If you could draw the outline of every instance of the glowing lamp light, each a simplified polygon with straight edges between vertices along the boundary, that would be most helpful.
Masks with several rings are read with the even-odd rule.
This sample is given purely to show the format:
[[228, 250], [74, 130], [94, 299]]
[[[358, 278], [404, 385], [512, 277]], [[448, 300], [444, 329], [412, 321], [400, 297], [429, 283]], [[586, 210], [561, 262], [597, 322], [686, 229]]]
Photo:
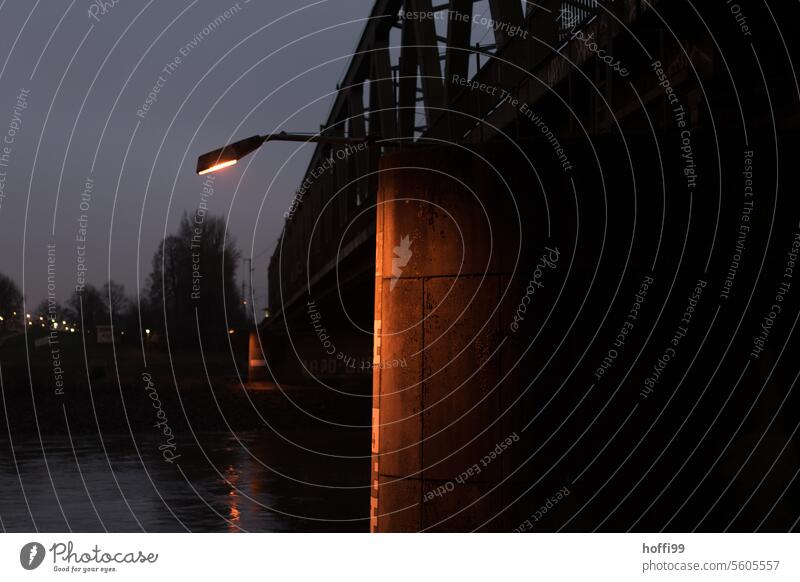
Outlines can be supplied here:
[[256, 135], [233, 143], [204, 154], [198, 157], [196, 172], [201, 175], [217, 171], [235, 164], [241, 159], [257, 149], [266, 141], [267, 137]]
[[201, 171], [197, 171], [198, 175], [203, 175], [209, 173], [215, 172], [225, 168], [236, 164], [239, 160], [233, 159], [216, 164], [208, 168]]
[[145, 329], [145, 333], [148, 335], [150, 335], [151, 331], [150, 329]]

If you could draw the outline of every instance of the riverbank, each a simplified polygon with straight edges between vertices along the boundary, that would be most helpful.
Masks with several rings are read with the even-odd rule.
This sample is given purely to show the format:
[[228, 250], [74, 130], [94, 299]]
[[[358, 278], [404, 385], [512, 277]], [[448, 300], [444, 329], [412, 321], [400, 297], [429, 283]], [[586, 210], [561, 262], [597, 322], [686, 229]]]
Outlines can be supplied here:
[[306, 385], [261, 384], [248, 387], [246, 380], [246, 347], [236, 344], [226, 352], [168, 351], [150, 346], [143, 355], [139, 346], [94, 344], [93, 338], [72, 334], [60, 336], [57, 355], [40, 337], [31, 334], [11, 339], [0, 346], [0, 426], [1, 434], [31, 433], [58, 434], [121, 430], [141, 431], [169, 429], [173, 433], [190, 430], [243, 430], [267, 427], [324, 427], [328, 425], [368, 426], [370, 421], [371, 394], [368, 386], [327, 386], [311, 382]]

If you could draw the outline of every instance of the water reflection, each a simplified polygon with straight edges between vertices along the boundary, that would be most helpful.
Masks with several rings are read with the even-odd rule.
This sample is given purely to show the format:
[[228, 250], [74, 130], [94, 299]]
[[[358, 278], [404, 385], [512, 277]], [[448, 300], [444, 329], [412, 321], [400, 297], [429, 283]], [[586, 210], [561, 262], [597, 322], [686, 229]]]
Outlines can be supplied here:
[[241, 514], [238, 507], [238, 499], [236, 485], [239, 479], [239, 474], [234, 466], [229, 466], [226, 471], [226, 481], [230, 486], [230, 490], [228, 494], [230, 506], [229, 509], [229, 531], [239, 531], [240, 529], [238, 524]]
[[[338, 455], [366, 455], [369, 449], [369, 434], [338, 432], [335, 441], [327, 434], [304, 431], [282, 431], [282, 437], [264, 431], [236, 435], [215, 433], [197, 434], [197, 440], [184, 440], [179, 443], [181, 457], [174, 465], [164, 462], [158, 452], [158, 441], [126, 435], [105, 436], [102, 442], [95, 436], [75, 436], [71, 448], [69, 438], [45, 439], [41, 445], [36, 437], [15, 438], [13, 444], [0, 440], [0, 525], [7, 531], [367, 531], [369, 503], [369, 459], [344, 458]], [[310, 452], [306, 449], [326, 452], [322, 455]]]

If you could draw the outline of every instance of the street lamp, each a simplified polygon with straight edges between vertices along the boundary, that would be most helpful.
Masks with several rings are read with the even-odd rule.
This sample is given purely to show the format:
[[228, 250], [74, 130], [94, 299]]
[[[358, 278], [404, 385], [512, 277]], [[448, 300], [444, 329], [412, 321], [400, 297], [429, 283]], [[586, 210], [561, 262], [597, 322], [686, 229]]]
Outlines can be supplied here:
[[196, 173], [202, 175], [220, 170], [235, 164], [241, 159], [256, 150], [267, 141], [280, 141], [303, 142], [334, 144], [360, 144], [378, 139], [374, 136], [356, 138], [348, 137], [325, 136], [318, 134], [302, 134], [281, 132], [276, 134], [256, 135], [233, 143], [204, 154], [198, 157]]

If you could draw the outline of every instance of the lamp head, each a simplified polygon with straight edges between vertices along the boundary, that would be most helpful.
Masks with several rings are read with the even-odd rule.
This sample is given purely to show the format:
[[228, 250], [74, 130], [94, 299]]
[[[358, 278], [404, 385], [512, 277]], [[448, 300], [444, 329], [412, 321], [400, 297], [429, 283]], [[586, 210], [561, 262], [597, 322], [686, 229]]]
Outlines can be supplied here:
[[267, 137], [256, 135], [233, 143], [213, 151], [204, 154], [198, 157], [197, 166], [197, 175], [203, 175], [233, 165], [240, 159], [258, 149], [265, 141]]

